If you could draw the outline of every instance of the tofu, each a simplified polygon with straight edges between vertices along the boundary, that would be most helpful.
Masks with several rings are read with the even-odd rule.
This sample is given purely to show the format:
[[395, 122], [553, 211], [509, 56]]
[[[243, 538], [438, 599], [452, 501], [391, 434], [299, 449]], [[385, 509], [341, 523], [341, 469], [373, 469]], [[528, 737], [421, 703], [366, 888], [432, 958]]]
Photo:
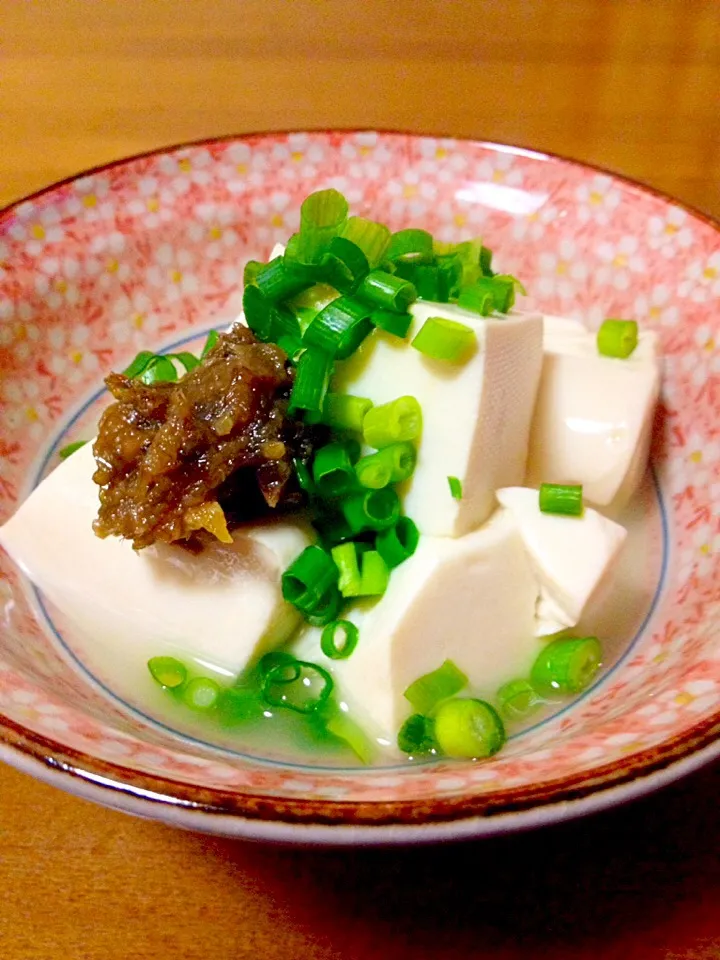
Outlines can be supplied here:
[[638, 346], [629, 359], [617, 359], [600, 356], [597, 351], [596, 335], [575, 321], [546, 316], [542, 373], [531, 431], [526, 486], [538, 486], [542, 482], [581, 483], [586, 501], [611, 513], [617, 513], [625, 506], [637, 489], [647, 466], [654, 414], [660, 388], [660, 368], [656, 353], [656, 335], [652, 332], [641, 332]]
[[65, 460], [41, 483], [0, 531], [0, 543], [31, 581], [90, 642], [120, 649], [145, 648], [148, 656], [166, 653], [210, 665], [224, 675], [235, 676], [251, 661], [286, 640], [300, 622], [299, 614], [281, 598], [280, 573], [314, 538], [304, 523], [285, 521], [251, 525], [234, 533], [232, 545], [216, 544], [196, 556], [176, 545], [158, 544], [136, 553], [129, 542], [114, 538], [98, 539], [91, 528], [98, 506], [98, 489], [91, 479], [95, 466], [90, 443]]
[[[377, 405], [404, 395], [414, 395], [422, 406], [423, 428], [416, 471], [401, 491], [405, 510], [426, 536], [459, 537], [485, 523], [495, 507], [494, 491], [500, 487], [521, 484], [525, 473], [530, 426], [542, 361], [542, 318], [538, 315], [485, 318], [451, 305], [419, 301], [410, 309], [414, 317], [407, 342], [377, 330], [348, 361], [338, 363], [332, 390], [368, 397]], [[427, 318], [434, 316], [449, 318], [471, 326], [477, 333], [478, 350], [465, 364], [457, 365], [426, 358], [408, 344]], [[447, 477], [455, 476], [462, 482], [463, 496], [459, 501], [452, 498]]]
[[542, 644], [533, 635], [538, 586], [512, 513], [501, 508], [482, 528], [459, 539], [422, 536], [415, 554], [393, 572], [387, 592], [379, 601], [364, 601], [352, 607], [346, 616], [359, 627], [359, 643], [347, 660], [328, 660], [320, 650], [321, 629], [306, 627], [292, 648], [299, 656], [325, 666], [333, 675], [341, 698], [359, 722], [383, 742], [395, 743], [400, 725], [413, 710], [402, 694], [411, 682], [451, 659], [468, 677], [471, 686], [491, 697], [500, 685], [513, 677], [526, 675]]
[[625, 528], [587, 506], [581, 517], [573, 517], [548, 514], [540, 512], [538, 490], [523, 488], [508, 488], [497, 491], [498, 501], [512, 514], [522, 538], [540, 588], [535, 631], [537, 636], [545, 636], [576, 625], [591, 599], [604, 581], [610, 577], [627, 534]]

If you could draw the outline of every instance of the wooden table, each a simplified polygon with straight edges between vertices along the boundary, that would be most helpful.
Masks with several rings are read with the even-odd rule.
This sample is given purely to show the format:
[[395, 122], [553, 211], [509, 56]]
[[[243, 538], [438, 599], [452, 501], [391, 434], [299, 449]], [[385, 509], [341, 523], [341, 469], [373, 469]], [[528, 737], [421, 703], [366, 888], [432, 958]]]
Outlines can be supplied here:
[[[720, 2], [716, 0], [364, 0], [3, 0], [0, 4], [0, 203], [84, 168], [159, 145], [221, 133], [288, 127], [378, 126], [507, 140], [588, 160], [645, 180], [715, 214], [720, 214]], [[117, 960], [287, 958], [553, 958], [720, 958], [720, 818], [717, 811], [720, 769], [709, 770], [631, 808], [517, 838], [429, 850], [332, 852], [272, 848], [187, 835], [90, 806], [5, 768], [0, 770], [0, 956], [5, 960]]]

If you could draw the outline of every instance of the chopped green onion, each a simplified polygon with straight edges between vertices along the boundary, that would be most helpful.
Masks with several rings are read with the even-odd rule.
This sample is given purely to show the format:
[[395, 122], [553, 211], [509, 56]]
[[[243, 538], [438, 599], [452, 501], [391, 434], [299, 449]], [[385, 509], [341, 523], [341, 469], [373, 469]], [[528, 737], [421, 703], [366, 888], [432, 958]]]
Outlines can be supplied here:
[[200, 360], [192, 354], [188, 352], [181, 352], [167, 355], [169, 359], [178, 361], [184, 368], [187, 374], [200, 365]]
[[368, 274], [370, 267], [367, 259], [361, 248], [351, 241], [343, 237], [337, 236], [331, 240], [327, 253], [322, 256], [322, 264], [327, 279], [337, 288], [346, 291], [352, 291], [363, 278]]
[[319, 413], [322, 409], [333, 364], [331, 356], [318, 348], [310, 347], [304, 351], [297, 364], [295, 380], [290, 396], [290, 410], [302, 410]]
[[491, 250], [485, 246], [481, 246], [478, 261], [481, 272], [483, 276], [492, 277], [496, 275], [492, 269], [492, 259], [493, 255]]
[[368, 765], [372, 763], [374, 753], [372, 744], [358, 724], [340, 708], [331, 702], [330, 707], [323, 719], [325, 728], [328, 732], [345, 742], [353, 751], [363, 764]]
[[470, 286], [466, 286], [461, 288], [458, 295], [457, 302], [458, 306], [478, 314], [484, 317], [490, 316], [495, 311], [495, 298], [492, 290], [477, 283]]
[[154, 361], [156, 355], [149, 351], [143, 351], [138, 354], [127, 368], [123, 372], [124, 376], [133, 379], [137, 377], [146, 370], [150, 363]]
[[333, 442], [317, 450], [312, 465], [313, 478], [316, 490], [319, 495], [329, 499], [343, 496], [351, 492], [356, 487], [354, 466], [350, 455], [351, 450], [348, 445], [340, 442]]
[[373, 407], [372, 400], [347, 394], [327, 393], [322, 412], [322, 422], [337, 430], [346, 430], [361, 433], [365, 415]]
[[385, 254], [386, 258], [391, 261], [401, 261], [417, 263], [432, 263], [434, 258], [433, 241], [431, 234], [424, 230], [411, 228], [402, 230], [392, 234], [388, 248]]
[[262, 271], [268, 264], [264, 262], [254, 260], [250, 260], [246, 262], [243, 273], [243, 288], [254, 283], [260, 271]]
[[299, 294], [285, 302], [285, 306], [293, 312], [298, 319], [303, 333], [317, 314], [327, 305], [341, 296], [337, 289], [325, 283], [315, 283]]
[[404, 692], [404, 696], [418, 713], [429, 715], [440, 702], [455, 695], [467, 685], [468, 678], [451, 660], [446, 659], [440, 667], [433, 671], [420, 677], [408, 686]]
[[260, 268], [255, 277], [254, 283], [267, 301], [274, 303], [292, 297], [312, 285], [312, 280], [308, 279], [306, 271], [293, 265], [292, 261], [286, 261], [283, 256], [279, 256]]
[[306, 548], [288, 567], [283, 573], [281, 578], [283, 598], [305, 614], [312, 613], [321, 603], [330, 589], [337, 584], [338, 572], [330, 554], [317, 545], [313, 545]]
[[497, 711], [487, 702], [471, 698], [455, 698], [446, 701], [440, 705], [434, 717], [434, 735], [440, 750], [447, 756], [459, 759], [473, 759], [490, 757], [500, 750], [506, 739], [503, 723]]
[[277, 339], [277, 346], [285, 352], [290, 362], [296, 365], [305, 349], [299, 336], [293, 336], [292, 334], [286, 335], [280, 334]]
[[357, 545], [353, 542], [346, 542], [332, 548], [331, 553], [333, 560], [337, 567], [339, 575], [338, 586], [341, 594], [345, 597], [359, 596], [361, 584], [361, 576], [358, 561]]
[[165, 356], [156, 356], [138, 377], [139, 380], [147, 385], [163, 382], [175, 382], [178, 378], [176, 369], [171, 360]]
[[466, 362], [477, 348], [477, 336], [475, 331], [469, 326], [454, 320], [440, 317], [429, 317], [411, 342], [412, 346], [421, 353], [431, 358], [457, 364]]
[[354, 536], [354, 533], [343, 516], [339, 514], [330, 514], [318, 517], [314, 521], [314, 525], [323, 541], [328, 544], [337, 544], [350, 539]]
[[597, 334], [597, 345], [600, 355], [610, 357], [626, 359], [633, 353], [638, 343], [638, 326], [637, 321], [617, 319], [607, 319], [601, 325]]
[[202, 677], [197, 677], [189, 681], [182, 694], [183, 699], [187, 706], [195, 710], [202, 711], [206, 711], [211, 709], [216, 706], [221, 693], [221, 689], [218, 683], [210, 678]]
[[569, 485], [542, 483], [539, 492], [539, 509], [544, 513], [574, 516], [581, 516], [583, 512], [583, 485]]
[[463, 489], [461, 480], [454, 476], [448, 476], [448, 481], [451, 494], [452, 497], [457, 500], [462, 500], [463, 494]]
[[505, 275], [495, 274], [492, 278], [493, 290], [496, 308], [498, 312], [505, 314], [512, 308], [515, 302], [515, 294], [517, 282], [515, 278], [509, 275]]
[[372, 304], [374, 309], [392, 310], [403, 313], [417, 298], [417, 292], [413, 284], [406, 280], [382, 270], [373, 270], [364, 278], [357, 291], [357, 296]]
[[147, 664], [150, 673], [155, 681], [162, 686], [168, 689], [175, 689], [183, 685], [187, 678], [187, 668], [181, 661], [174, 657], [170, 656], [157, 656], [150, 659]]
[[405, 339], [411, 326], [413, 318], [410, 313], [399, 313], [387, 310], [376, 310], [372, 314], [370, 319], [374, 326], [402, 339]]
[[214, 348], [218, 341], [219, 337], [219, 332], [216, 330], [211, 330], [208, 336], [201, 352], [200, 358], [202, 361], [213, 348]]
[[327, 189], [311, 193], [302, 203], [300, 214], [299, 249], [304, 260], [311, 263], [319, 262], [320, 258], [327, 248], [332, 238], [340, 232], [347, 221], [348, 203], [344, 196], [334, 189]]
[[418, 402], [413, 396], [404, 396], [392, 401], [372, 408], [366, 415], [363, 422], [363, 436], [366, 443], [371, 447], [379, 449], [393, 443], [416, 440], [420, 435], [422, 428], [422, 412]]
[[318, 313], [306, 329], [303, 342], [314, 346], [340, 359], [345, 359], [352, 355], [372, 329], [370, 318], [371, 311], [368, 307], [351, 297], [341, 297], [331, 302]]
[[540, 694], [546, 696], [576, 694], [587, 687], [602, 664], [602, 648], [596, 637], [563, 638], [552, 641], [544, 647], [531, 669], [531, 682]]
[[459, 293], [462, 276], [462, 264], [459, 258], [455, 255], [438, 259], [438, 286], [436, 299], [440, 302], [449, 302], [457, 298]]
[[295, 656], [283, 650], [276, 650], [265, 654], [260, 660], [258, 664], [258, 669], [261, 676], [265, 675], [272, 669], [277, 666], [286, 666], [290, 664], [294, 664], [296, 660]]
[[346, 659], [352, 654], [358, 643], [359, 633], [357, 626], [349, 620], [335, 620], [324, 627], [321, 637], [321, 648], [324, 654], [331, 659], [336, 660]]
[[440, 271], [438, 265], [434, 263], [432, 264], [419, 264], [414, 267], [411, 279], [417, 293], [419, 299], [438, 301], [441, 299], [440, 294]]
[[298, 458], [293, 458], [293, 465], [295, 472], [298, 485], [303, 492], [310, 496], [314, 495], [315, 490], [310, 470], [305, 462]]
[[249, 328], [261, 342], [269, 342], [272, 338], [272, 328], [273, 304], [262, 293], [256, 285], [246, 286], [243, 295], [243, 311], [245, 320]]
[[378, 489], [386, 486], [390, 483], [398, 483], [406, 480], [413, 474], [417, 461], [417, 451], [413, 444], [406, 442], [391, 444], [374, 453], [360, 459], [355, 466], [355, 472], [360, 485], [367, 488]]
[[367, 531], [380, 530], [394, 526], [399, 516], [400, 506], [398, 496], [393, 490], [386, 488], [379, 490], [368, 490], [351, 496], [341, 501], [341, 509], [353, 535]]
[[379, 532], [376, 538], [375, 547], [390, 568], [396, 567], [414, 554], [419, 542], [419, 532], [417, 527], [409, 517], [400, 517], [395, 526]]
[[381, 596], [386, 590], [389, 582], [390, 570], [381, 555], [376, 550], [364, 550], [361, 555], [361, 575], [359, 596]]
[[84, 441], [76, 441], [65, 446], [58, 451], [58, 455], [62, 461], [66, 459], [88, 442], [83, 440]]
[[337, 618], [343, 606], [343, 598], [339, 590], [336, 586], [332, 586], [311, 611], [305, 614], [305, 618], [310, 625], [315, 626], [324, 626]]
[[304, 714], [312, 713], [323, 705], [331, 695], [334, 683], [331, 676], [322, 666], [305, 661], [297, 660], [290, 664], [281, 664], [273, 667], [265, 674], [262, 684], [262, 696], [270, 706], [283, 707]]
[[342, 228], [340, 235], [354, 243], [363, 251], [371, 269], [377, 267], [385, 255], [390, 242], [391, 234], [389, 230], [385, 225], [359, 217], [350, 217]]
[[413, 714], [405, 720], [398, 734], [397, 740], [398, 748], [403, 752], [412, 756], [421, 756], [433, 753], [436, 748], [435, 740], [433, 734], [433, 720], [420, 714]]
[[502, 713], [509, 719], [522, 719], [539, 709], [543, 702], [532, 684], [527, 679], [517, 679], [508, 682], [501, 686], [497, 692], [497, 699]]

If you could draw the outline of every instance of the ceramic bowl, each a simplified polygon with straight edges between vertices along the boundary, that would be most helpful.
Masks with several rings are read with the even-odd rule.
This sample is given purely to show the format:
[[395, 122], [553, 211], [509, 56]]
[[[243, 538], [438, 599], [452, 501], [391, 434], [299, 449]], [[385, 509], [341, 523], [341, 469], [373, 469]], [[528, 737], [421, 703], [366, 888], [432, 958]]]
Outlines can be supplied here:
[[105, 681], [75, 663], [62, 627], [50, 620], [38, 596], [3, 554], [0, 560], [0, 758], [53, 784], [110, 806], [193, 829], [235, 836], [310, 842], [405, 842], [476, 836], [541, 824], [604, 807], [649, 791], [720, 754], [720, 333], [717, 312], [720, 290], [720, 235], [718, 224], [636, 184], [560, 158], [495, 144], [369, 132], [318, 132], [237, 137], [174, 148], [114, 164], [45, 190], [0, 215], [0, 520], [4, 520], [57, 460], [57, 449], [92, 427], [105, 371], [124, 367], [139, 349], [185, 344], [237, 315], [244, 260], [263, 257], [297, 227], [300, 200], [313, 189], [333, 185], [348, 195], [355, 212], [380, 217], [394, 228], [421, 224], [446, 241], [482, 234], [503, 270], [521, 277], [531, 294], [527, 306], [584, 319], [591, 327], [607, 316], [631, 316], [658, 331], [664, 362], [664, 384], [653, 448], [646, 549], [640, 559], [642, 589], [633, 630], [620, 657], [579, 702], [510, 741], [500, 757], [485, 763], [438, 762], [381, 769], [324, 769], [226, 750], [183, 737], [113, 699]]

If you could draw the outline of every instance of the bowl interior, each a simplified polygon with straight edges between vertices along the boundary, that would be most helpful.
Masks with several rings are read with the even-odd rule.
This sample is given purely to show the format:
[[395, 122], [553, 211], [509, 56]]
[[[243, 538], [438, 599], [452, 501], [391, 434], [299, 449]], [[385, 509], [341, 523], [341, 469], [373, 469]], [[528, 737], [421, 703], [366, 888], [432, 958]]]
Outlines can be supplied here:
[[627, 594], [622, 622], [606, 626], [625, 642], [604, 677], [575, 705], [513, 739], [501, 757], [488, 764], [439, 763], [367, 771], [317, 768], [227, 745], [225, 751], [126, 710], [107, 693], [111, 677], [78, 669], [72, 633], [2, 555], [0, 561], [0, 711], [5, 717], [5, 739], [24, 738], [25, 747], [134, 784], [244, 810], [251, 797], [268, 798], [278, 812], [317, 802], [330, 819], [345, 816], [335, 801], [396, 803], [399, 816], [425, 817], [438, 796], [477, 805], [501, 797], [557, 796], [572, 783], [600, 780], [612, 770], [638, 768], [661, 747], [691, 750], [700, 730], [711, 731], [720, 711], [720, 337], [711, 310], [720, 295], [720, 245], [717, 227], [646, 190], [570, 162], [496, 145], [374, 133], [274, 134], [211, 142], [127, 161], [60, 185], [5, 212], [0, 226], [0, 522], [57, 461], [57, 450], [67, 441], [89, 435], [103, 402], [102, 375], [127, 364], [138, 350], [197, 343], [208, 329], [226, 324], [239, 313], [243, 263], [262, 257], [297, 228], [300, 201], [313, 189], [333, 185], [345, 193], [357, 213], [380, 217], [393, 227], [424, 226], [444, 241], [482, 235], [503, 270], [521, 277], [530, 292], [526, 306], [583, 319], [592, 327], [608, 316], [631, 316], [658, 331], [664, 360], [664, 387], [654, 438], [653, 463], [639, 506], [644, 520], [626, 563]]

